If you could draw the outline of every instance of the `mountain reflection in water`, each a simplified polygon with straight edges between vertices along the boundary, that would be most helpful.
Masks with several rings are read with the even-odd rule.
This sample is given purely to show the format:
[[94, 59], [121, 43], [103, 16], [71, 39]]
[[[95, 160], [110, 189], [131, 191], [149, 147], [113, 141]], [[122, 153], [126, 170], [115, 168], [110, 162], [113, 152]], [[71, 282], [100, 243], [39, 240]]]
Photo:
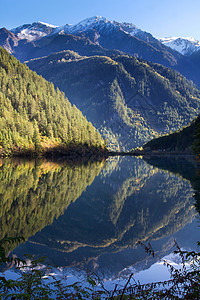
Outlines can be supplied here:
[[180, 246], [194, 248], [198, 237], [199, 230], [195, 219], [197, 215], [193, 194], [198, 176], [195, 163], [185, 160], [160, 160], [146, 159], [146, 162], [140, 158], [130, 157], [111, 157], [106, 163], [101, 162], [78, 165], [63, 163], [43, 161], [31, 161], [14, 162], [5, 160], [1, 167], [1, 178], [0, 189], [2, 205], [0, 211], [1, 216], [0, 225], [4, 236], [24, 236], [28, 241], [16, 248], [14, 252], [19, 256], [25, 253], [34, 254], [47, 257], [47, 262], [59, 266], [72, 268], [90, 269], [100, 274], [105, 278], [115, 277], [128, 274], [132, 268], [138, 271], [151, 266], [157, 260], [146, 255], [141, 247], [137, 245], [139, 241], [152, 243], [154, 249], [162, 256], [166, 255], [173, 251], [173, 238], [177, 239]]

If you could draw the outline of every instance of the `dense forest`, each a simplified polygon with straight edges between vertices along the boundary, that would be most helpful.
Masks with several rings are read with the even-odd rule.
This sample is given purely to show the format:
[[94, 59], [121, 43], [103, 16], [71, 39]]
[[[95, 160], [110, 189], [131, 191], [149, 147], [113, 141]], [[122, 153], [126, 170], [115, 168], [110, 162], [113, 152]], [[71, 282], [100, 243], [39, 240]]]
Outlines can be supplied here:
[[192, 120], [191, 124], [185, 127], [180, 130], [175, 132], [168, 135], [162, 136], [158, 138], [152, 140], [147, 143], [142, 147], [147, 150], [148, 148], [152, 150], [173, 151], [192, 153], [193, 152], [197, 154], [199, 157], [200, 153], [200, 117], [198, 117], [193, 121]]
[[100, 135], [93, 126], [73, 104], [73, 107], [63, 93], [57, 89], [55, 89], [53, 84], [48, 82], [29, 69], [26, 65], [21, 63], [2, 48], [0, 48], [0, 125], [1, 129], [0, 134], [0, 151], [1, 155], [20, 154], [41, 154], [45, 152], [51, 152], [56, 151], [65, 152], [71, 149], [81, 152], [98, 149], [101, 150], [104, 146], [104, 142]]
[[42, 76], [53, 83], [67, 95], [72, 103], [76, 105], [86, 116], [109, 142], [110, 149], [130, 150], [138, 146], [142, 146], [144, 143], [160, 134], [164, 134], [177, 130], [191, 122], [200, 112], [200, 92], [194, 85], [181, 75], [176, 72], [158, 64], [148, 62], [129, 55], [115, 55], [111, 57], [105, 56], [82, 56], [72, 51], [65, 51], [27, 62], [28, 66]]

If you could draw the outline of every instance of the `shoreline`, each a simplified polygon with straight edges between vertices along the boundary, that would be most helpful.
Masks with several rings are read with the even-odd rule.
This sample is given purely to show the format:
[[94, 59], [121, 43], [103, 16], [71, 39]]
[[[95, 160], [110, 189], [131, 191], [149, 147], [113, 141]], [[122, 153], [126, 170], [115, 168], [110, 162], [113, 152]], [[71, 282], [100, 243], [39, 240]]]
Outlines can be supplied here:
[[0, 159], [9, 158], [20, 158], [35, 159], [37, 158], [42, 159], [46, 159], [51, 158], [56, 159], [63, 158], [61, 159], [82, 160], [94, 160], [105, 159], [109, 157], [118, 156], [141, 156], [148, 157], [146, 156], [155, 157], [170, 157], [174, 156], [178, 157], [186, 157], [195, 159], [197, 156], [193, 153], [177, 151], [160, 151], [154, 150], [150, 151], [140, 150], [135, 150], [127, 152], [121, 151], [109, 151], [106, 147], [105, 149], [92, 147], [90, 148], [84, 147], [82, 148], [78, 147], [76, 148], [74, 147], [66, 149], [62, 147], [58, 147], [50, 150], [50, 149], [40, 152], [30, 151], [24, 150], [26, 151], [18, 151], [11, 153], [5, 153], [4, 151], [0, 151]]
[[169, 152], [165, 151], [153, 151], [135, 150], [137, 151], [123, 152], [116, 152], [112, 151], [108, 152], [108, 155], [111, 156], [178, 156], [195, 158], [196, 156], [195, 154], [178, 151]]

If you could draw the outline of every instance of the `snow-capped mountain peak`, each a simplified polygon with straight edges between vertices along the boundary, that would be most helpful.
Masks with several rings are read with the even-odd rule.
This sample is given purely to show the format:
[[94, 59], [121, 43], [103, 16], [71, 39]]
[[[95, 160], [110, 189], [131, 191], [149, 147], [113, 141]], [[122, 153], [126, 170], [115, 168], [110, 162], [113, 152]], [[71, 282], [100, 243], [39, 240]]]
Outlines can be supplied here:
[[74, 25], [71, 25], [67, 24], [63, 27], [61, 28], [64, 29], [65, 34], [66, 33], [70, 33], [75, 34], [79, 32], [90, 30], [95, 28], [97, 25], [106, 23], [110, 22], [105, 18], [100, 16], [96, 16], [89, 18], [85, 19], [82, 21]]
[[198, 51], [200, 48], [200, 42], [193, 37], [164, 37], [166, 38], [161, 38], [159, 39], [164, 45], [169, 47], [175, 50], [184, 55], [190, 55], [194, 52]]
[[15, 34], [16, 34], [19, 39], [25, 39], [29, 41], [34, 41], [51, 34], [72, 34], [74, 35], [85, 34], [95, 42], [98, 43], [98, 40], [105, 31], [111, 33], [115, 31], [122, 32], [133, 37], [136, 37], [140, 39], [148, 42], [152, 39], [154, 39], [152, 35], [141, 30], [131, 23], [122, 22], [122, 23], [116, 21], [108, 20], [104, 17], [100, 16], [94, 16], [81, 21], [74, 25], [68, 24], [59, 27], [41, 21], [35, 22], [31, 24], [26, 24], [10, 30]]
[[109, 21], [105, 18], [101, 16], [94, 16], [90, 18], [88, 18], [80, 22], [73, 26], [74, 27], [78, 28], [76, 29], [81, 28], [79, 29], [84, 28], [86, 31], [89, 27], [90, 28], [95, 25], [100, 23], [101, 22], [105, 22], [105, 23]]
[[[71, 25], [70, 27], [70, 31], [76, 33], [74, 32], [82, 31], [86, 31], [90, 29], [99, 29], [103, 26], [110, 27], [119, 27], [117, 28], [129, 34], [131, 34], [131, 33], [139, 30], [136, 26], [130, 23], [120, 23], [115, 21], [109, 20], [108, 21], [105, 17], [99, 16], [93, 16], [95, 17], [88, 18], [74, 25]], [[69, 28], [69, 25], [67, 25], [67, 28]]]
[[133, 37], [136, 37], [148, 42], [149, 40], [154, 39], [152, 35], [141, 30], [131, 23], [122, 22], [122, 23], [116, 21], [108, 20], [104, 17], [100, 16], [94, 16], [90, 18], [88, 18], [74, 25], [70, 25], [66, 24], [65, 26], [59, 28], [58, 30], [62, 31], [63, 29], [66, 34], [73, 34], [75, 35], [85, 33], [91, 31], [95, 32], [94, 36], [98, 37], [95, 42], [98, 42], [98, 38], [100, 38], [101, 34], [104, 34], [106, 30], [106, 32], [120, 31]]
[[17, 37], [21, 39], [25, 39], [29, 41], [34, 41], [40, 38], [50, 34], [54, 32], [58, 27], [50, 24], [39, 21], [31, 24], [27, 24], [20, 26], [16, 28], [11, 29], [11, 33], [12, 32], [17, 35]]

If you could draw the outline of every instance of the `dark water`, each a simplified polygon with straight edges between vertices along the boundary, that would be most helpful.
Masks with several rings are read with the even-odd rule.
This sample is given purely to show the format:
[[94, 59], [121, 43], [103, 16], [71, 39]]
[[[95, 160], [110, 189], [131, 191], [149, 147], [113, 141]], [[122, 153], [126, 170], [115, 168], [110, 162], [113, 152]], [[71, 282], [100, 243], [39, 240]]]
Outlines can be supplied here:
[[174, 251], [174, 239], [176, 239], [180, 247], [187, 249], [196, 249], [200, 231], [198, 221], [199, 217], [198, 210], [200, 182], [199, 167], [191, 160], [170, 158], [144, 159], [132, 157], [114, 157], [105, 162], [95, 162], [81, 165], [60, 161], [21, 161], [3, 160], [0, 169], [0, 225], [1, 237], [24, 236], [27, 241], [20, 245], [12, 245], [12, 251], [20, 257], [25, 253], [33, 254], [40, 257], [46, 255], [46, 262], [61, 267], [63, 272], [70, 270], [78, 274], [79, 270], [89, 270], [93, 271], [106, 280], [121, 277], [129, 276], [130, 272], [139, 273], [144, 277], [148, 274], [146, 281], [152, 281], [151, 269], [146, 273], [141, 273], [142, 270], [147, 270], [156, 263], [158, 259], [149, 257], [142, 247], [138, 245], [138, 241], [145, 243], [151, 242], [154, 249], [161, 257], [168, 255]]

